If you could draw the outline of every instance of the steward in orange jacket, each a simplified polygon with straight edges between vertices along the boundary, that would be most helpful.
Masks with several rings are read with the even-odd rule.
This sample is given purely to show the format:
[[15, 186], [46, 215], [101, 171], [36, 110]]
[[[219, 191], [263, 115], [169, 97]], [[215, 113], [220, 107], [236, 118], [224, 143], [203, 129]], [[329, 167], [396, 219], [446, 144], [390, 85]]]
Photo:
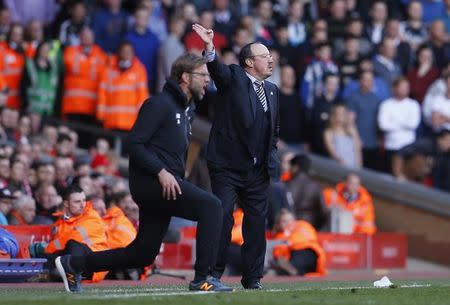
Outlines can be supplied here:
[[[75, 244], [78, 249], [75, 251], [100, 251], [110, 249], [108, 245], [105, 224], [99, 215], [92, 207], [91, 202], [86, 202], [84, 193], [78, 186], [69, 187], [68, 193], [64, 199], [64, 212], [57, 213], [61, 218], [54, 223], [51, 240], [44, 251], [48, 254], [67, 252], [71, 252], [65, 254], [73, 254]], [[97, 272], [92, 275], [92, 282], [102, 281], [108, 272]], [[67, 249], [70, 243], [70, 250]]]
[[97, 104], [97, 96], [101, 74], [107, 62], [107, 56], [101, 48], [94, 44], [94, 37], [92, 31], [86, 27], [80, 34], [81, 45], [77, 46], [70, 46], [65, 49], [63, 54], [64, 70], [64, 92], [62, 102], [62, 116], [67, 118], [67, 115], [80, 115], [94, 118]]
[[11, 28], [6, 42], [0, 43], [0, 75], [3, 76], [8, 88], [8, 97], [5, 105], [18, 110], [21, 106], [20, 95], [19, 91], [24, 69], [25, 61], [25, 56], [22, 44], [23, 42], [23, 27], [19, 24], [15, 24]]
[[133, 125], [137, 117], [141, 105], [149, 96], [147, 84], [147, 76], [145, 68], [139, 60], [134, 55], [134, 50], [132, 45], [128, 43], [122, 43], [119, 48], [117, 56], [112, 57], [108, 66], [103, 73], [101, 78], [98, 96], [97, 115], [96, 113], [97, 120], [103, 122], [104, 128], [111, 129], [116, 129], [125, 131], [129, 131]]
[[345, 182], [338, 183], [335, 189], [331, 188], [326, 188], [323, 192], [323, 199], [326, 206], [331, 207], [334, 203], [353, 213], [353, 233], [373, 234], [376, 233], [375, 218], [375, 213], [372, 198], [368, 191], [363, 187], [361, 185], [359, 176], [355, 174], [349, 174]]
[[108, 244], [111, 249], [119, 248], [128, 246], [131, 242], [135, 239], [137, 232], [130, 220], [126, 217], [124, 213], [120, 208], [115, 206], [111, 206], [106, 212], [106, 213], [102, 218], [107, 227], [107, 234]]
[[296, 221], [293, 213], [283, 208], [278, 215], [276, 221], [273, 234], [271, 239], [283, 241], [283, 244], [275, 245], [273, 249], [273, 255], [275, 260], [279, 265], [283, 269], [290, 275], [322, 275], [326, 274], [325, 263], [325, 253], [318, 242], [317, 233], [314, 227], [309, 223], [302, 220]]

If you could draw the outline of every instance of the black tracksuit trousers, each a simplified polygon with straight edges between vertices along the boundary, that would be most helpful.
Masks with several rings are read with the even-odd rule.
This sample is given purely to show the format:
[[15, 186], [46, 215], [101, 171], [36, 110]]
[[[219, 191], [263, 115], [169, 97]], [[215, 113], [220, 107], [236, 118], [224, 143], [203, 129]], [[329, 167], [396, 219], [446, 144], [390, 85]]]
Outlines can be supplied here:
[[138, 233], [134, 241], [128, 247], [90, 253], [84, 256], [72, 256], [71, 265], [76, 271], [91, 272], [141, 267], [150, 265], [158, 254], [163, 238], [166, 234], [171, 217], [176, 216], [198, 222], [197, 226], [196, 249], [196, 262], [194, 267], [196, 274], [196, 279], [206, 278], [217, 257], [217, 245], [219, 241], [222, 224], [223, 213], [220, 200], [212, 194], [207, 192], [184, 180], [177, 178], [183, 195], [177, 195], [177, 200], [167, 200], [162, 198], [162, 187], [156, 177], [143, 176], [130, 174], [130, 189], [133, 199], [139, 205], [139, 226]]

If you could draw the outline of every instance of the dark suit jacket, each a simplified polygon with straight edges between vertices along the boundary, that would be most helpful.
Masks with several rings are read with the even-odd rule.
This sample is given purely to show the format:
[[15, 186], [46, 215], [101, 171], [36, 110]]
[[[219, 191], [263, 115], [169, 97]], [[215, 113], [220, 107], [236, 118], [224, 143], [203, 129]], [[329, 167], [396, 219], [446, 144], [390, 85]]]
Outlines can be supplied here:
[[[219, 62], [217, 58], [207, 64], [209, 71], [218, 91], [218, 100], [216, 104], [215, 117], [210, 135], [207, 153], [207, 160], [212, 167], [237, 171], [248, 171], [253, 165], [257, 150], [264, 149], [257, 146], [254, 135], [261, 132], [254, 127], [256, 111], [259, 101], [252, 84], [244, 69], [237, 65], [225, 65]], [[267, 166], [271, 177], [277, 177], [278, 166], [279, 162], [276, 152], [276, 144], [278, 140], [279, 128], [279, 91], [275, 84], [264, 80], [265, 91], [271, 116], [270, 125], [270, 138], [268, 144]]]

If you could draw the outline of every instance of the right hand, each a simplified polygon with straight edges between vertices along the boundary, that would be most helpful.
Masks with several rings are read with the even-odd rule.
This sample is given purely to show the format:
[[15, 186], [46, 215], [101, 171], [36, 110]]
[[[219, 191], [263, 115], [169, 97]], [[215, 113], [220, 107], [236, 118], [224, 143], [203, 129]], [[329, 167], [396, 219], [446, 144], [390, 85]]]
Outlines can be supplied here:
[[162, 169], [158, 174], [158, 178], [160, 183], [162, 187], [162, 194], [163, 198], [167, 200], [172, 200], [170, 199], [176, 200], [177, 194], [181, 195], [182, 194], [181, 189], [177, 181], [173, 175], [164, 169]]
[[214, 32], [212, 29], [207, 29], [202, 26], [199, 24], [194, 24], [193, 23], [192, 28], [199, 36], [203, 41], [205, 44], [206, 50], [208, 51], [212, 51], [214, 48], [213, 42]]

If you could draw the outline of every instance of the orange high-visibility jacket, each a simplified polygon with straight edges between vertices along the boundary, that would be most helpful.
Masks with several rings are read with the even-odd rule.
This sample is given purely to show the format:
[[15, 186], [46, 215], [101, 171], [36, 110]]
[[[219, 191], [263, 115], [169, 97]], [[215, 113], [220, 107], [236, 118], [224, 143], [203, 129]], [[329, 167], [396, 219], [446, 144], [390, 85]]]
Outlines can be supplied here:
[[8, 89], [8, 97], [6, 103], [7, 106], [15, 109], [19, 109], [21, 105], [20, 94], [19, 95], [20, 86], [23, 74], [25, 62], [25, 58], [24, 54], [19, 53], [10, 48], [6, 42], [2, 42], [0, 45], [0, 75], [2, 75], [7, 85]]
[[[52, 253], [63, 250], [69, 240], [73, 240], [85, 244], [93, 251], [100, 251], [110, 249], [108, 245], [105, 225], [102, 219], [92, 207], [91, 203], [88, 201], [82, 215], [71, 217], [65, 220], [62, 212], [57, 214], [63, 216], [56, 221], [53, 227], [51, 239], [45, 250], [46, 253]], [[92, 279], [93, 282], [102, 281], [108, 272], [94, 272]]]
[[369, 193], [365, 188], [361, 186], [358, 191], [358, 198], [351, 202], [347, 202], [344, 195], [346, 188], [346, 184], [342, 182], [337, 185], [335, 189], [329, 188], [324, 189], [323, 194], [323, 199], [326, 205], [329, 207], [334, 204], [338, 204], [353, 214], [353, 233], [375, 234], [376, 232], [374, 207], [371, 195]]
[[321, 246], [319, 245], [316, 230], [311, 224], [306, 221], [301, 220], [291, 223], [288, 229], [283, 232], [278, 232], [273, 235], [273, 239], [286, 241], [285, 243], [280, 245], [275, 245], [273, 249], [273, 255], [276, 259], [283, 257], [288, 260], [291, 258], [291, 251], [310, 249], [316, 253], [317, 257], [317, 265], [315, 274], [321, 275], [326, 274], [325, 263], [325, 253]]
[[137, 233], [135, 228], [129, 219], [128, 219], [120, 208], [113, 206], [107, 210], [106, 215], [102, 218], [107, 227], [106, 231], [108, 244], [111, 249], [119, 248], [128, 246], [135, 238]]
[[243, 218], [244, 214], [242, 209], [238, 208], [233, 212], [234, 223], [231, 234], [231, 242], [238, 245], [242, 245], [244, 242], [242, 232], [242, 228]]
[[64, 92], [62, 102], [62, 115], [73, 114], [77, 114], [94, 116], [97, 103], [97, 96], [99, 83], [101, 74], [105, 67], [107, 62], [107, 55], [98, 46], [94, 45], [88, 55], [84, 54], [82, 46], [70, 46], [65, 49], [63, 54], [64, 68]]
[[147, 85], [147, 76], [145, 68], [135, 56], [131, 67], [125, 71], [121, 71], [118, 66], [116, 57], [112, 57], [108, 66], [103, 73], [101, 79], [98, 96], [98, 102], [96, 118], [103, 123], [104, 128], [111, 129], [117, 129], [127, 131], [131, 129], [137, 117], [140, 107], [145, 100], [149, 97], [149, 93]]

